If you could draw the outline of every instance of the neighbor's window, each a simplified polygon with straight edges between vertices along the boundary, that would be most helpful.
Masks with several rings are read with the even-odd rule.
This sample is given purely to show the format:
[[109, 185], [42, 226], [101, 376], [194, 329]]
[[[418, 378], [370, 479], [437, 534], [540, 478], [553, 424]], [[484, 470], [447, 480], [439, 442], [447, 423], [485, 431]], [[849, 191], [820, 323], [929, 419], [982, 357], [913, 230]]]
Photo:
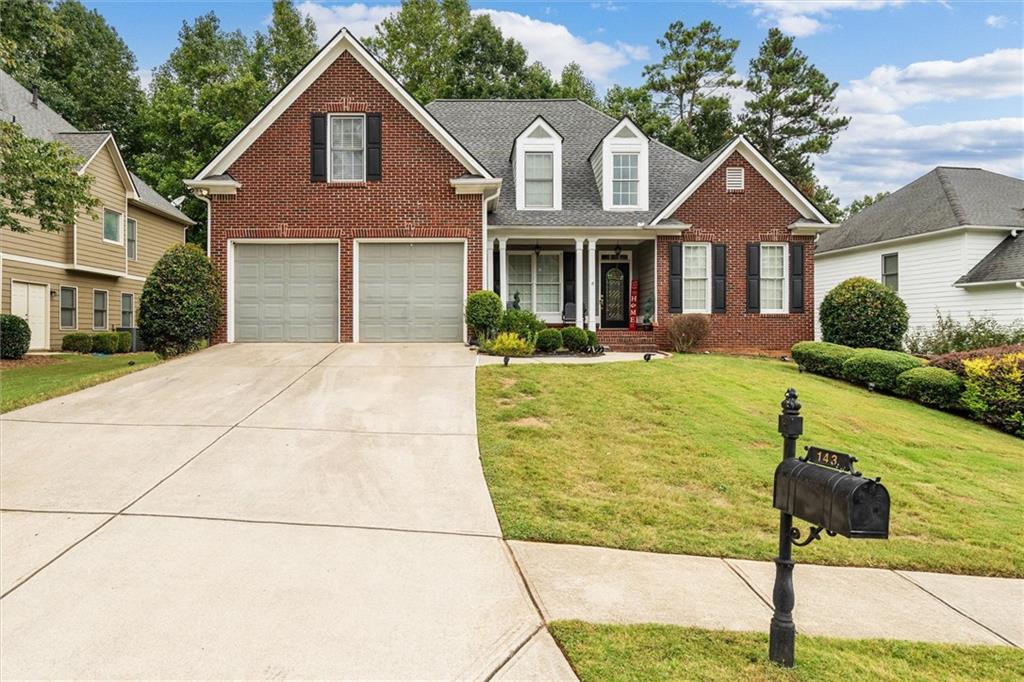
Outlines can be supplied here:
[[93, 313], [93, 329], [106, 329], [107, 323], [108, 295], [106, 291], [100, 290], [94, 290]]
[[133, 261], [137, 260], [137, 220], [129, 218], [126, 222], [127, 226], [126, 233], [127, 255], [128, 259]]
[[553, 152], [525, 152], [525, 206], [532, 208], [553, 208], [554, 196]]
[[362, 115], [330, 116], [331, 181], [361, 181], [365, 179], [364, 150], [365, 145], [364, 124], [364, 119]]
[[104, 240], [121, 243], [121, 214], [115, 211], [108, 209], [104, 209], [104, 215], [103, 236]]
[[882, 256], [882, 278], [883, 284], [894, 291], [899, 291], [899, 277], [898, 254], [894, 253], [892, 254], [886, 254]]
[[635, 153], [615, 153], [613, 157], [613, 182], [612, 186], [613, 206], [636, 206], [638, 202], [639, 168], [639, 155]]
[[538, 314], [558, 315], [561, 311], [562, 286], [561, 253], [526, 254], [520, 253], [515, 254], [509, 253], [507, 256], [508, 270], [509, 302], [513, 301], [516, 293], [519, 293], [520, 307]]
[[62, 287], [60, 289], [60, 329], [77, 329], [77, 289], [73, 287]]
[[684, 312], [709, 312], [710, 288], [709, 266], [710, 254], [710, 245], [704, 244], [684, 245], [683, 264], [683, 304]]
[[785, 311], [786, 246], [782, 244], [762, 244], [760, 251], [760, 308], [761, 312], [777, 313]]
[[128, 293], [121, 293], [121, 327], [129, 328], [134, 326], [134, 294]]

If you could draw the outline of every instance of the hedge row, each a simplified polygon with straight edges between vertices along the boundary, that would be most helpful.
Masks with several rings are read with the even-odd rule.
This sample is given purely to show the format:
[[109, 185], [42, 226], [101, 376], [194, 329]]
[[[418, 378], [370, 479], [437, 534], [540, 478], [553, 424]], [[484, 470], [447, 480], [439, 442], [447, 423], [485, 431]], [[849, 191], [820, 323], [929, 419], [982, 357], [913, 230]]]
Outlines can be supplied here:
[[111, 354], [118, 353], [126, 353], [131, 351], [131, 332], [100, 332], [98, 333], [71, 333], [64, 336], [62, 342], [62, 350], [71, 352]]

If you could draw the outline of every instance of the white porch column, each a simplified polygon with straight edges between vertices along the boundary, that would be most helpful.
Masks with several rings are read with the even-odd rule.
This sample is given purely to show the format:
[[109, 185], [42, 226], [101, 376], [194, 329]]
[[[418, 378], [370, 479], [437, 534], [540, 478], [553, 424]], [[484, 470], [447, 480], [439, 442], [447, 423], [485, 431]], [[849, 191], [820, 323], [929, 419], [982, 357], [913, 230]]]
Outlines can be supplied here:
[[487, 242], [486, 255], [486, 259], [484, 265], [485, 278], [484, 287], [487, 290], [494, 291], [493, 255], [494, 249], [494, 240], [490, 238]]
[[595, 239], [587, 239], [588, 259], [588, 321], [587, 328], [592, 331], [596, 331], [598, 315], [596, 296], [597, 282], [597, 247]]
[[583, 248], [584, 249], [583, 239], [575, 238], [575, 288], [574, 286], [576, 311], [575, 320], [575, 325], [582, 329], [584, 326], [584, 265]]
[[504, 305], [507, 305], [508, 297], [508, 281], [507, 250], [507, 238], [498, 238], [499, 250], [499, 282], [500, 294]]

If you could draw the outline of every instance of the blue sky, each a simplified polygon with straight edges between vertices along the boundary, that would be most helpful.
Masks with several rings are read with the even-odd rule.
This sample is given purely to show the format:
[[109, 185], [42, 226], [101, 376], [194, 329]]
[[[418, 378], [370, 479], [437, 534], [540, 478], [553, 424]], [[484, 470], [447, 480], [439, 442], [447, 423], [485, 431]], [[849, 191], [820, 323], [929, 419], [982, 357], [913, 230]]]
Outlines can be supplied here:
[[[738, 0], [723, 2], [640, 2], [587, 0], [579, 2], [471, 2], [475, 11], [488, 12], [506, 35], [519, 39], [532, 55], [557, 73], [567, 61], [577, 60], [602, 91], [611, 84], [635, 85], [641, 82], [643, 66], [659, 58], [656, 40], [674, 19], [690, 24], [707, 19], [721, 25], [724, 35], [741, 40], [735, 66], [742, 75], [769, 27], [776, 26], [797, 37], [797, 45], [831, 78], [840, 83], [839, 105], [854, 120], [828, 155], [815, 160], [821, 177], [846, 202], [865, 193], [895, 189], [939, 164], [979, 166], [1022, 177], [1024, 166], [1024, 4], [1017, 2], [909, 2], [901, 0]], [[174, 46], [180, 24], [212, 9], [219, 15], [225, 28], [251, 33], [265, 26], [271, 3], [236, 0], [198, 2], [88, 1], [84, 3], [98, 10], [115, 27], [136, 54], [144, 81], [149, 70], [163, 62]], [[398, 2], [342, 3], [310, 0], [296, 3], [315, 20], [322, 41], [344, 24], [358, 35], [369, 35], [378, 21], [397, 9]], [[742, 92], [735, 92], [734, 108], [742, 107]]]

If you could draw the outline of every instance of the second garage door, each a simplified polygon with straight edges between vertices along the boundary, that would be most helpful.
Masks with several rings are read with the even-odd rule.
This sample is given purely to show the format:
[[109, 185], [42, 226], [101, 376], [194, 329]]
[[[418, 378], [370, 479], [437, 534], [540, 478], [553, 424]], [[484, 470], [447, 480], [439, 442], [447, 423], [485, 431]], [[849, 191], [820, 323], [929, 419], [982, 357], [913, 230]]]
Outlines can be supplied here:
[[464, 280], [464, 245], [460, 243], [361, 243], [359, 247], [359, 342], [394, 342], [463, 341], [462, 311], [465, 287]]

